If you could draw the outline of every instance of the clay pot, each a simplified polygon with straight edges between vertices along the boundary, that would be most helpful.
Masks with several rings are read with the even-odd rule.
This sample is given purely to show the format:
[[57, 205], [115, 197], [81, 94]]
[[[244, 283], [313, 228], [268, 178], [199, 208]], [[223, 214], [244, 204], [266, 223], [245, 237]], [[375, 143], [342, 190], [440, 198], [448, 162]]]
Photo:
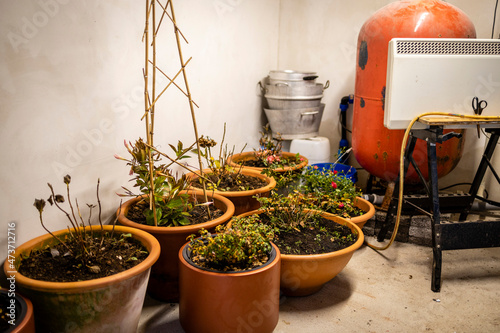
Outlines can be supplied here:
[[[281, 270], [280, 285], [282, 293], [286, 296], [305, 296], [313, 294], [320, 290], [324, 284], [332, 279], [343, 270], [351, 258], [353, 254], [364, 243], [364, 236], [360, 228], [352, 222], [338, 216], [322, 213], [322, 216], [336, 223], [348, 226], [350, 229], [358, 234], [358, 239], [353, 245], [341, 250], [327, 253], [310, 255], [297, 255], [281, 254]], [[261, 213], [263, 211], [253, 211], [240, 215], [240, 217]]]
[[[352, 217], [346, 219], [356, 224], [361, 230], [366, 223], [366, 222], [374, 216], [375, 212], [375, 207], [368, 201], [360, 197], [357, 197], [354, 205], [358, 208], [365, 212], [365, 214], [358, 216]], [[327, 213], [326, 214], [333, 215], [335, 214]]]
[[[1, 314], [6, 315], [6, 319], [10, 321], [14, 319], [11, 315], [15, 316], [15, 326], [8, 323], [9, 327], [8, 328], [2, 327], [4, 333], [35, 333], [35, 326], [33, 306], [31, 301], [19, 294], [16, 290], [16, 283], [14, 279], [7, 280], [10, 285], [9, 289], [0, 289], [0, 304], [6, 307], [6, 312]], [[15, 303], [10, 302], [14, 298]]]
[[180, 269], [180, 287], [179, 316], [182, 327], [187, 333], [212, 332], [272, 332], [277, 325], [279, 317], [280, 253], [277, 247], [272, 243], [273, 250], [268, 263], [260, 267], [251, 270], [238, 272], [219, 272], [202, 269], [193, 265], [189, 258], [189, 242], [179, 251]]
[[[237, 215], [260, 208], [260, 203], [253, 197], [256, 196], [265, 197], [269, 196], [271, 190], [276, 187], [276, 182], [273, 177], [269, 177], [256, 171], [244, 169], [240, 172], [245, 175], [256, 177], [266, 181], [267, 185], [259, 189], [243, 191], [222, 191], [214, 190], [215, 193], [229, 199], [234, 204], [235, 208], [234, 215]], [[188, 177], [192, 177], [193, 181], [196, 181], [198, 174], [189, 172]], [[192, 190], [198, 193], [203, 193], [202, 189], [191, 187]], [[202, 171], [207, 174], [210, 173], [210, 169], [206, 169]], [[206, 192], [211, 193], [211, 190]]]
[[[117, 210], [119, 224], [139, 229], [147, 232], [153, 235], [159, 242], [161, 246], [161, 253], [159, 259], [152, 268], [148, 286], [148, 294], [156, 299], [167, 302], [178, 302], [179, 298], [179, 284], [178, 277], [179, 273], [178, 262], [178, 251], [185, 243], [188, 236], [192, 234], [197, 234], [201, 228], [212, 230], [218, 225], [226, 222], [231, 219], [234, 213], [234, 206], [230, 200], [216, 194], [208, 197], [213, 199], [215, 206], [225, 212], [222, 216], [211, 221], [193, 225], [174, 227], [157, 227], [134, 222], [130, 220], [126, 217], [129, 209], [141, 199], [137, 198], [129, 200], [122, 205], [121, 209]], [[203, 195], [196, 193], [197, 199], [202, 200]], [[195, 193], [190, 191], [187, 193]]]
[[[19, 291], [32, 301], [34, 307], [36, 332], [65, 332], [69, 331], [104, 332], [118, 331], [123, 332], [136, 332], [140, 317], [151, 267], [156, 261], [160, 254], [160, 245], [154, 237], [144, 231], [120, 226], [115, 226], [115, 234], [130, 233], [148, 249], [149, 255], [145, 260], [132, 268], [108, 277], [76, 282], [54, 282], [42, 281], [29, 278], [17, 272], [23, 256], [28, 256], [32, 250], [44, 247], [58, 242], [49, 234], [43, 235], [27, 242], [16, 248], [14, 270], [6, 260], [4, 270], [7, 277], [15, 276], [16, 286]], [[53, 233], [64, 240], [69, 231], [65, 229]], [[110, 232], [113, 226], [107, 224], [103, 229]], [[91, 226], [95, 233], [100, 231], [100, 226]]]
[[[242, 162], [250, 160], [255, 160], [255, 152], [244, 152], [242, 153], [234, 154], [228, 158], [227, 162], [231, 167], [237, 168], [241, 166]], [[303, 168], [308, 165], [308, 160], [305, 156], [299, 155], [303, 160], [302, 162], [294, 166], [279, 168], [274, 169], [273, 171], [278, 173], [290, 171], [299, 170]], [[265, 168], [259, 167], [250, 167], [244, 166], [242, 168], [256, 171], [261, 172]], [[282, 152], [283, 157], [292, 158], [297, 154], [288, 152]]]

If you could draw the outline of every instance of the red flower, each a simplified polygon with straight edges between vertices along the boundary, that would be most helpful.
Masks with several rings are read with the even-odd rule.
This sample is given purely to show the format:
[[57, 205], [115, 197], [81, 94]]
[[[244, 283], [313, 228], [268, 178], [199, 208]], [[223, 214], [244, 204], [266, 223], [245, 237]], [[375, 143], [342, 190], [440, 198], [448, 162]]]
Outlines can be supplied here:
[[317, 166], [312, 167], [316, 170], [317, 168], [318, 170], [318, 166]]
[[340, 203], [338, 207], [342, 209], [343, 207], [344, 209], [344, 204], [342, 203]]
[[334, 175], [335, 175], [339, 172], [336, 170], [333, 171]]
[[337, 188], [337, 184], [334, 182], [332, 182], [331, 185], [335, 190]]

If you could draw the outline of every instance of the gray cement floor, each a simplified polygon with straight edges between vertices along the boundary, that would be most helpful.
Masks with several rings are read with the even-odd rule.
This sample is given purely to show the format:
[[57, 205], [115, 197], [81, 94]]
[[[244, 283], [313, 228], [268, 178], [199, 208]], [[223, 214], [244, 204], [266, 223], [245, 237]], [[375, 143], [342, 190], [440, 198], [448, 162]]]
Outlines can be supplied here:
[[[317, 293], [308, 297], [292, 298], [282, 298], [280, 305], [280, 318], [274, 333], [335, 332], [482, 332], [500, 332], [500, 248], [443, 251], [443, 268], [441, 292], [435, 293], [430, 290], [432, 255], [432, 248], [412, 244], [395, 242], [390, 248], [379, 253], [365, 246], [357, 251], [345, 269]], [[178, 319], [178, 305], [161, 303], [147, 297], [138, 332], [183, 332]], [[366, 237], [370, 243], [377, 243], [373, 237]]]

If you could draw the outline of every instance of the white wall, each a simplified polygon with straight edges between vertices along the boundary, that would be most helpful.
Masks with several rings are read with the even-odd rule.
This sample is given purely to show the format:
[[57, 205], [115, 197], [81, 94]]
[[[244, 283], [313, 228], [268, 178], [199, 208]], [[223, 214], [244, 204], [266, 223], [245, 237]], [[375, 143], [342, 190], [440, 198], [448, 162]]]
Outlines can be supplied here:
[[[127, 156], [123, 143], [124, 138], [132, 141], [145, 134], [144, 126], [140, 119], [144, 111], [142, 70], [144, 62], [144, 53], [141, 38], [144, 27], [145, 1], [102, 0], [0, 1], [0, 30], [1, 124], [0, 140], [3, 154], [0, 178], [1, 197], [0, 202], [0, 259], [7, 254], [7, 222], [16, 222], [17, 245], [45, 232], [40, 225], [37, 212], [33, 205], [34, 198], [48, 198], [48, 181], [60, 192], [64, 191], [63, 176], [68, 172], [73, 178], [73, 197], [78, 197], [80, 205], [95, 202], [95, 185], [97, 178], [101, 178], [101, 199], [107, 220], [118, 207], [120, 200], [116, 194], [130, 179], [125, 163], [114, 158], [115, 153]], [[279, 0], [228, 1], [184, 0], [174, 2], [178, 24], [190, 43], [183, 46], [184, 58], [194, 57], [186, 68], [193, 98], [200, 107], [196, 112], [200, 133], [221, 140], [224, 122], [228, 122], [226, 142], [240, 150], [247, 141], [250, 149], [258, 145], [259, 131], [263, 121], [258, 83], [277, 63]], [[167, 151], [169, 143], [176, 144], [178, 139], [189, 145], [195, 140], [187, 100], [176, 88], [170, 88], [156, 107], [156, 143]], [[179, 64], [171, 27], [164, 25], [159, 37], [166, 37], [158, 52], [160, 60], [169, 60], [163, 70], [173, 77], [178, 70]], [[44, 221], [51, 230], [65, 229], [67, 221], [52, 207], [47, 207]]]
[[[45, 232], [39, 224], [36, 210], [32, 205], [35, 198], [47, 198], [48, 192], [47, 182], [52, 183], [58, 191], [63, 191], [62, 176], [69, 172], [73, 178], [73, 197], [78, 197], [81, 206], [94, 201], [95, 181], [101, 178], [101, 197], [106, 219], [110, 218], [120, 201], [115, 194], [129, 179], [128, 170], [124, 163], [113, 158], [114, 153], [126, 155], [122, 140], [134, 140], [144, 135], [144, 125], [140, 120], [143, 110], [143, 46], [141, 39], [144, 21], [144, 1], [132, 0], [25, 0], [0, 2], [0, 34], [2, 41], [0, 52], [0, 139], [2, 158], [0, 177], [0, 235], [0, 259], [7, 254], [7, 223], [16, 222], [17, 245]], [[239, 149], [247, 142], [250, 148], [257, 147], [260, 127], [264, 120], [257, 83], [273, 69], [301, 69], [318, 71], [320, 83], [330, 79], [331, 86], [325, 93], [326, 112], [319, 134], [330, 138], [333, 153], [340, 138], [337, 109], [342, 96], [353, 93], [357, 35], [362, 24], [375, 11], [391, 1], [387, 0], [184, 0], [174, 2], [178, 23], [190, 43], [183, 46], [184, 58], [194, 57], [187, 68], [193, 97], [200, 107], [196, 114], [201, 133], [220, 140], [224, 121], [228, 125], [227, 142]], [[181, 140], [187, 145], [194, 140], [187, 101], [176, 89], [169, 88], [166, 97], [158, 104], [155, 142], [167, 150], [167, 144]], [[494, 1], [458, 1], [449, 1], [469, 14], [476, 25], [479, 37], [489, 38]], [[171, 28], [160, 30], [166, 39], [162, 47], [167, 73], [174, 75], [179, 68]], [[457, 169], [444, 180], [450, 183], [470, 179], [475, 157], [465, 155]], [[51, 230], [63, 229], [66, 224], [62, 216], [49, 207], [44, 220]], [[467, 145], [477, 142], [471, 134]]]

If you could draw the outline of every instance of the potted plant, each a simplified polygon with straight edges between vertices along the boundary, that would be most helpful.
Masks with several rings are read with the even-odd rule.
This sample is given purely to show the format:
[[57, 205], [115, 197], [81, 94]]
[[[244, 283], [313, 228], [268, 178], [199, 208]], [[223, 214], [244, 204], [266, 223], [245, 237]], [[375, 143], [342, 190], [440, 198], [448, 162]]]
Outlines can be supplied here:
[[234, 219], [227, 225], [217, 227], [216, 235], [202, 229], [198, 235], [192, 235], [189, 242], [179, 251], [180, 267], [180, 290], [179, 313], [180, 322], [185, 332], [272, 332], [277, 324], [279, 315], [280, 259], [280, 253], [277, 247], [270, 242], [273, 237], [273, 229], [269, 226], [259, 223], [256, 219], [249, 218], [245, 219]]
[[361, 197], [361, 192], [349, 178], [345, 177], [345, 173], [327, 169], [319, 170], [317, 166], [308, 166], [300, 176], [300, 180], [299, 185], [295, 188], [303, 195], [301, 199], [303, 204], [308, 208], [318, 210], [349, 219], [360, 228], [375, 214], [375, 208], [371, 203]]
[[[155, 1], [146, 0], [146, 17], [143, 37], [145, 52], [143, 73], [144, 83], [144, 109], [142, 116], [146, 129], [145, 140], [138, 140], [134, 145], [130, 144], [127, 148], [132, 157], [128, 159], [117, 156], [117, 158], [126, 160], [130, 164], [136, 187], [140, 189], [140, 193], [123, 205], [122, 209], [117, 210], [118, 221], [121, 224], [144, 230], [154, 235], [160, 243], [162, 248], [159, 261], [153, 266], [147, 292], [152, 296], [163, 301], [178, 302], [178, 251], [185, 242], [187, 236], [196, 232], [202, 228], [210, 229], [229, 220], [234, 211], [234, 205], [228, 200], [215, 194], [209, 195], [204, 189], [201, 194], [187, 191], [189, 180], [184, 176], [176, 176], [169, 168], [174, 164], [183, 167], [187, 167], [179, 161], [188, 156], [185, 154], [200, 143], [194, 110], [196, 104], [192, 99], [187, 78], [186, 67], [189, 60], [184, 62], [180, 40], [185, 38], [177, 24], [172, 0], [163, 6]], [[192, 118], [195, 140], [193, 145], [185, 149], [180, 141], [177, 147], [171, 146], [176, 154], [173, 158], [159, 151], [154, 143], [154, 134], [155, 114], [159, 111], [156, 107], [158, 101], [167, 89], [175, 86], [187, 97]], [[167, 24], [163, 19], [166, 14], [169, 18], [174, 31], [180, 64], [180, 68], [174, 78], [167, 77], [165, 68], [161, 68], [157, 62], [158, 32], [162, 21]], [[181, 88], [174, 81], [179, 75], [183, 76], [185, 88]], [[158, 74], [169, 81], [159, 88]], [[162, 163], [161, 158], [167, 158], [170, 162], [166, 164]], [[199, 154], [198, 161], [201, 169], [203, 164]], [[132, 195], [132, 191], [126, 191], [126, 195]]]
[[[172, 174], [169, 168], [170, 164], [161, 164], [161, 155], [167, 155], [139, 140], [133, 145], [125, 144], [131, 156], [130, 160], [117, 156], [120, 160], [126, 160], [134, 176], [132, 180], [141, 193], [135, 194], [124, 186], [125, 192], [124, 196], [134, 197], [126, 202], [117, 211], [118, 222], [122, 225], [143, 230], [153, 235], [161, 243], [161, 255], [157, 262], [152, 269], [147, 292], [153, 297], [160, 300], [172, 302], [177, 302], [179, 297], [178, 276], [178, 252], [188, 236], [203, 228], [212, 230], [218, 225], [228, 221], [233, 216], [234, 206], [229, 200], [216, 194], [205, 194], [187, 190], [190, 184], [189, 178], [183, 175], [178, 177]], [[176, 161], [183, 157], [186, 151], [180, 142], [177, 147], [172, 147], [177, 157], [171, 159]], [[153, 161], [153, 173], [150, 172], [150, 156]], [[151, 178], [154, 184], [151, 188]]]
[[90, 210], [88, 219], [83, 217], [77, 200], [71, 202], [69, 186], [71, 180], [70, 176], [64, 176], [67, 193], [67, 200], [61, 195], [55, 193], [53, 187], [49, 184], [51, 193], [47, 201], [59, 209], [66, 217], [70, 224], [67, 229], [51, 232], [46, 228], [42, 214], [46, 204], [45, 200], [37, 199], [34, 204], [39, 212], [40, 223], [48, 233], [31, 240], [16, 248], [15, 255], [8, 257], [4, 265], [6, 277], [15, 279], [17, 289], [32, 301], [34, 307], [36, 330], [40, 332], [84, 331], [101, 332], [119, 331], [124, 332], [135, 332], [139, 321], [151, 267], [160, 255], [160, 247], [156, 239], [147, 233], [136, 229], [111, 225], [103, 225], [101, 221], [101, 203], [99, 199], [99, 181], [97, 185], [97, 200], [99, 225], [91, 225], [92, 209], [97, 205], [88, 205]]
[[0, 331], [6, 333], [35, 333], [35, 327], [33, 307], [31, 301], [15, 291], [15, 279], [10, 279], [8, 280], [12, 287], [13, 288], [5, 289], [0, 289]]
[[[282, 139], [278, 132], [278, 137], [274, 139], [268, 123], [261, 132], [261, 137], [259, 141], [260, 148], [251, 152], [243, 152], [238, 154], [234, 154], [228, 157], [227, 163], [234, 167], [241, 167], [270, 175], [275, 177], [279, 187], [283, 186], [280, 183], [282, 177], [291, 178], [295, 174], [300, 173], [300, 170], [307, 166], [308, 162], [307, 158], [298, 153], [282, 152]], [[282, 181], [285, 183], [290, 180], [286, 179]]]
[[262, 222], [268, 224], [274, 228], [275, 234], [273, 241], [281, 251], [282, 258], [280, 284], [283, 294], [289, 296], [304, 296], [312, 294], [321, 289], [324, 284], [333, 278], [346, 266], [353, 254], [363, 243], [364, 237], [360, 228], [348, 220], [337, 216], [325, 214], [321, 212], [307, 209], [302, 205], [301, 197], [297, 192], [286, 196], [281, 196], [274, 193], [271, 197], [258, 199], [262, 202], [262, 210], [245, 213], [240, 216], [248, 218], [256, 214]]
[[201, 137], [199, 144], [200, 150], [195, 150], [196, 153], [200, 153], [205, 160], [208, 168], [188, 174], [194, 191], [201, 193], [203, 187], [212, 192], [228, 198], [235, 205], [235, 216], [261, 207], [256, 197], [268, 196], [273, 188], [277, 185], [273, 177], [267, 176], [256, 171], [245, 169], [241, 166], [234, 167], [227, 164], [228, 156], [232, 156], [235, 150], [229, 151], [224, 143], [226, 129], [224, 124], [224, 131], [217, 159], [211, 151], [217, 144], [214, 140], [208, 137]]

